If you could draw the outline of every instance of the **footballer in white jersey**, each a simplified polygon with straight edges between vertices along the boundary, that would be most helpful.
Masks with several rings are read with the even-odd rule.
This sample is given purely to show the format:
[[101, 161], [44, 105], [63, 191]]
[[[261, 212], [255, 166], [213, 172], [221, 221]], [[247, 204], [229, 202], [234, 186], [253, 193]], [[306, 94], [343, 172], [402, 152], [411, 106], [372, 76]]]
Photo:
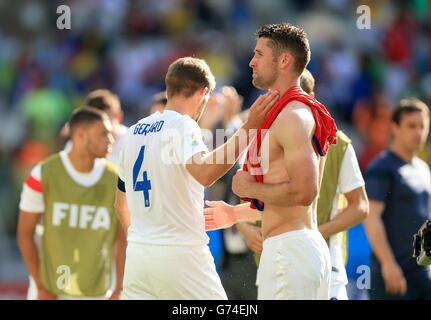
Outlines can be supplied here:
[[[204, 201], [204, 187], [209, 186], [224, 175], [234, 164], [247, 146], [239, 141], [244, 131], [248, 143], [255, 129], [261, 125], [265, 116], [278, 98], [278, 93], [270, 92], [259, 97], [251, 107], [249, 117], [242, 128], [243, 132], [237, 132], [223, 145], [212, 151], [208, 151], [202, 139], [201, 131], [196, 121], [200, 118], [211, 93], [215, 86], [215, 80], [205, 60], [188, 57], [178, 59], [170, 65], [165, 79], [168, 99], [164, 112], [157, 112], [130, 127], [124, 139], [122, 151], [120, 153], [118, 186], [116, 204], [117, 213], [124, 228], [127, 232], [128, 243], [123, 286], [123, 299], [228, 299], [215, 268], [214, 260], [209, 250], [203, 213]], [[213, 160], [222, 159], [222, 164]], [[226, 160], [234, 159], [233, 163]]]
[[[200, 129], [196, 122], [187, 115], [183, 115], [171, 110], [165, 110], [163, 114], [157, 112], [147, 118], [143, 119], [129, 129], [120, 158], [120, 178], [124, 183], [124, 188], [131, 216], [131, 223], [128, 231], [127, 274], [124, 280], [124, 299], [142, 299], [149, 298], [172, 299], [223, 299], [227, 298], [216, 271], [214, 261], [208, 247], [208, 238], [205, 232], [203, 215], [204, 187], [188, 173], [185, 166], [186, 162], [193, 154], [207, 150], [202, 138]], [[134, 288], [139, 282], [141, 278], [143, 292], [135, 292]]]
[[120, 157], [120, 179], [124, 182], [128, 206], [131, 214], [131, 224], [128, 231], [129, 241], [159, 245], [183, 245], [187, 246], [206, 245], [208, 241], [205, 231], [202, 209], [204, 205], [204, 187], [187, 171], [185, 164], [194, 154], [208, 150], [202, 139], [201, 131], [197, 123], [187, 115], [182, 115], [174, 110], [165, 110], [164, 113], [157, 112], [148, 117], [141, 120], [130, 128], [124, 140], [124, 145]]

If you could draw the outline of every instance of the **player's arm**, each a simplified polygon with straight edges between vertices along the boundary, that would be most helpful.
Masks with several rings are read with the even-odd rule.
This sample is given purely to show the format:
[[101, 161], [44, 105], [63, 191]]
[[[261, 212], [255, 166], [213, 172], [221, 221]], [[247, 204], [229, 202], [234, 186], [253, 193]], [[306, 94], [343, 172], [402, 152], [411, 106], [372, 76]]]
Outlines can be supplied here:
[[382, 214], [384, 211], [385, 206], [384, 202], [374, 200], [370, 200], [369, 207], [370, 205], [370, 212], [368, 217], [364, 221], [364, 226], [369, 240], [372, 248], [377, 257], [382, 264], [393, 261], [395, 260], [394, 255], [390, 246], [387, 239], [386, 233], [383, 222], [381, 218]]
[[250, 203], [244, 203], [239, 205], [233, 206], [228, 204], [223, 201], [205, 201], [209, 207], [204, 209], [205, 224], [205, 228], [207, 231], [212, 230], [229, 228], [234, 224], [241, 222], [253, 222], [261, 220], [261, 213], [257, 210], [250, 208]]
[[116, 193], [115, 206], [116, 211], [117, 215], [122, 227], [124, 234], [127, 235], [127, 231], [130, 225], [130, 215], [127, 203], [127, 200], [125, 191], [124, 187], [124, 183], [122, 183], [122, 189], [120, 189], [121, 187], [120, 185], [121, 183], [119, 179], [119, 186]]
[[364, 185], [365, 185], [353, 147], [350, 143], [345, 151], [341, 165], [339, 169], [338, 184], [337, 189], [347, 198], [347, 206], [332, 219], [326, 223], [319, 225], [319, 230], [322, 234], [324, 238], [328, 238], [332, 235], [349, 228], [360, 222], [367, 217], [369, 210], [368, 197]]
[[19, 248], [25, 264], [37, 287], [37, 299], [56, 299], [56, 296], [43, 287], [40, 277], [39, 266], [39, 254], [34, 237], [36, 227], [45, 209], [44, 199], [42, 190], [41, 169], [41, 165], [38, 165], [33, 168], [29, 177], [24, 181], [19, 206], [20, 209], [17, 230], [17, 240]]
[[39, 221], [42, 213], [37, 213], [27, 212], [20, 209], [19, 215], [17, 233], [17, 240], [18, 244], [21, 254], [30, 274], [34, 280], [37, 287], [38, 288], [42, 287], [39, 270], [39, 260], [38, 251], [34, 239], [34, 235], [37, 224]]
[[40, 300], [53, 300], [57, 298], [56, 295], [44, 288], [41, 281], [39, 269], [39, 261], [38, 250], [34, 238], [36, 226], [41, 217], [41, 213], [34, 213], [21, 210], [20, 209], [17, 232], [17, 241], [21, 254], [30, 274], [35, 282], [38, 291], [37, 298]]
[[386, 290], [390, 293], [395, 294], [403, 294], [407, 291], [406, 282], [403, 273], [396, 260], [393, 252], [388, 241], [384, 225], [382, 219], [382, 214], [385, 208], [385, 202], [374, 200], [373, 199], [369, 201], [369, 209], [370, 207], [369, 216], [364, 221], [364, 225], [367, 235], [369, 241], [373, 251], [381, 264], [383, 278], [384, 276]]
[[314, 124], [314, 120], [310, 112], [302, 108], [294, 110], [285, 109], [278, 117], [271, 128], [270, 134], [275, 137], [275, 140], [279, 145], [284, 155], [284, 164], [289, 175], [289, 180], [279, 183], [257, 183], [254, 178], [249, 173], [242, 171], [238, 171], [233, 179], [233, 190], [238, 196], [258, 199], [263, 201], [268, 204], [283, 206], [309, 206], [317, 196], [319, 183], [319, 166], [318, 157], [315, 153], [311, 144], [311, 134]]
[[259, 129], [265, 118], [265, 116], [278, 99], [278, 92], [274, 91], [271, 91], [259, 97], [253, 104], [250, 109], [249, 117], [244, 125], [224, 144], [210, 152], [201, 152], [194, 155], [191, 160], [185, 165], [188, 171], [198, 182], [207, 187], [211, 185], [232, 168], [253, 137], [254, 129]]
[[263, 243], [261, 227], [259, 227], [254, 224], [252, 224], [248, 222], [241, 222], [236, 225], [238, 230], [244, 237], [246, 241], [248, 246], [254, 253], [261, 254], [262, 252], [262, 243]]
[[388, 200], [388, 195], [391, 194], [391, 186], [393, 182], [393, 176], [386, 163], [378, 161], [371, 164], [367, 171], [365, 176], [367, 193], [369, 198], [369, 215], [364, 221], [364, 225], [367, 236], [374, 254], [380, 262], [382, 275], [384, 279], [386, 291], [393, 294], [404, 294], [407, 288], [406, 281], [402, 271], [396, 260], [393, 252], [388, 240], [387, 235], [382, 217], [383, 214], [392, 214], [389, 212], [385, 212], [386, 201]]
[[359, 223], [367, 217], [369, 209], [368, 198], [364, 187], [362, 186], [351, 191], [343, 194], [346, 198], [348, 203], [347, 207], [340, 212], [331, 220], [319, 226], [319, 230], [324, 238], [328, 238], [333, 235], [342, 231], [346, 230], [355, 225]]
[[110, 300], [116, 300], [120, 299], [123, 288], [123, 280], [125, 260], [127, 242], [126, 239], [125, 234], [122, 227], [118, 227], [117, 234], [114, 245], [114, 255], [115, 267], [116, 275], [115, 273], [116, 281], [116, 285], [111, 296], [110, 295]]

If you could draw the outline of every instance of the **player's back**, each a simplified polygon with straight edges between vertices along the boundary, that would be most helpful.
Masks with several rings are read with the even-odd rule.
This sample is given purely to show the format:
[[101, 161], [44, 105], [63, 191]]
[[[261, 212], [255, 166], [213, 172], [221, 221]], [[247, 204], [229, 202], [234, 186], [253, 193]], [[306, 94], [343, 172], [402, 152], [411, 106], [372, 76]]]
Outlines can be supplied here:
[[199, 127], [195, 121], [189, 117], [172, 110], [166, 110], [162, 113], [157, 112], [130, 127], [124, 141], [120, 162], [120, 170], [125, 183], [126, 195], [131, 217], [131, 224], [128, 234], [128, 241], [162, 245], [200, 245], [209, 242], [205, 232], [203, 214], [204, 187], [191, 176], [186, 169], [185, 164], [192, 154], [205, 150]]

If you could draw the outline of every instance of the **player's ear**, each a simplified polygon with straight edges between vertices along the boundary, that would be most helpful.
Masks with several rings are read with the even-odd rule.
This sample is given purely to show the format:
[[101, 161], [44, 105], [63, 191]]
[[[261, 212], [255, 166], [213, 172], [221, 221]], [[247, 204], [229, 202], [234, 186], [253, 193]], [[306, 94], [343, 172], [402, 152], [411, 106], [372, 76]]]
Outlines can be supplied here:
[[119, 112], [116, 116], [117, 121], [120, 123], [122, 123], [124, 119], [124, 114], [121, 110], [121, 112]]
[[280, 66], [282, 69], [286, 69], [292, 66], [293, 66], [294, 60], [292, 55], [287, 52], [282, 52], [284, 53], [281, 53], [278, 60], [279, 60]]
[[199, 95], [201, 99], [206, 95], [209, 93], [209, 88], [207, 87], [203, 87], [202, 89], [201, 87], [198, 91]]
[[203, 88], [200, 88], [193, 94], [193, 98], [197, 100], [196, 101], [200, 102], [204, 99], [206, 95], [209, 91], [209, 88], [205, 87], [201, 87]]
[[72, 136], [73, 139], [77, 139], [81, 141], [84, 141], [82, 140], [86, 139], [87, 132], [86, 128], [81, 126], [82, 127], [77, 127], [74, 131], [73, 135]]

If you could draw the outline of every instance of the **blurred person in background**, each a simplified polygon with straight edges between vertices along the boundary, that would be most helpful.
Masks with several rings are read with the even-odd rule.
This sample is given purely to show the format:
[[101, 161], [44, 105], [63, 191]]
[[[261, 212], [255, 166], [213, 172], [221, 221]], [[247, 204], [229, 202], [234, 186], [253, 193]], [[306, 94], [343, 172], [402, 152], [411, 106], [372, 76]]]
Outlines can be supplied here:
[[401, 100], [392, 115], [392, 141], [389, 149], [380, 154], [370, 165], [366, 173], [366, 187], [370, 202], [370, 214], [364, 223], [367, 235], [372, 248], [371, 265], [371, 287], [369, 294], [371, 299], [431, 299], [431, 274], [430, 267], [418, 266], [412, 255], [412, 242], [413, 236], [424, 222], [431, 217], [431, 174], [429, 166], [422, 160], [417, 157], [417, 153], [426, 142], [429, 131], [430, 112], [426, 104], [415, 98]]
[[162, 113], [166, 105], [167, 101], [166, 91], [162, 91], [155, 94], [152, 99], [150, 107], [150, 114], [152, 114], [158, 111], [161, 113]]
[[[112, 164], [104, 159], [112, 144], [112, 124], [107, 115], [99, 110], [87, 107], [75, 110], [69, 122], [72, 143], [70, 151], [60, 151], [36, 166], [24, 183], [21, 196], [18, 229], [18, 244], [25, 263], [30, 274], [30, 286], [28, 292], [28, 299], [119, 299], [122, 289], [122, 277], [124, 268], [125, 238], [115, 213], [114, 204], [117, 176], [115, 169]], [[36, 226], [40, 220], [44, 228], [41, 239], [41, 243], [37, 244], [34, 238]], [[116, 269], [116, 287], [112, 292], [108, 291], [112, 282], [112, 268], [114, 260]]]
[[[124, 135], [127, 131], [127, 127], [122, 124], [124, 117], [119, 98], [116, 94], [107, 89], [100, 89], [89, 92], [85, 100], [85, 104], [86, 106], [95, 108], [104, 112], [107, 114], [112, 123], [112, 134], [114, 141], [112, 147], [106, 157], [110, 161], [118, 167], [119, 155], [123, 142]], [[71, 133], [67, 122], [62, 130], [61, 135], [67, 137]], [[71, 140], [66, 145], [65, 150], [68, 151], [71, 149]]]
[[106, 112], [112, 123], [112, 133], [114, 140], [112, 146], [112, 150], [107, 154], [106, 159], [110, 161], [117, 166], [119, 162], [119, 154], [121, 149], [124, 142], [123, 140], [128, 128], [124, 125], [122, 123], [124, 119], [124, 114], [122, 110], [120, 101], [118, 96], [114, 93], [109, 90], [105, 89], [101, 89], [90, 92], [86, 98], [85, 105], [91, 107], [101, 110]]
[[[368, 200], [365, 189], [365, 185], [351, 140], [347, 135], [340, 130], [336, 133], [337, 143], [333, 144], [329, 147], [322, 180], [317, 207], [317, 219], [319, 230], [327, 241], [330, 250], [331, 258], [331, 274], [330, 299], [341, 300], [348, 300], [346, 286], [348, 282], [345, 265], [347, 261], [347, 230], [361, 222], [368, 215]], [[314, 96], [315, 81], [311, 73], [307, 70], [301, 75], [301, 86], [305, 92]]]
[[388, 98], [383, 94], [382, 90], [374, 89], [370, 98], [359, 99], [354, 108], [353, 118], [353, 122], [357, 131], [362, 144], [362, 151], [359, 156], [359, 161], [362, 171], [366, 170], [370, 162], [381, 152], [387, 148], [390, 139], [391, 117], [391, 105]]

